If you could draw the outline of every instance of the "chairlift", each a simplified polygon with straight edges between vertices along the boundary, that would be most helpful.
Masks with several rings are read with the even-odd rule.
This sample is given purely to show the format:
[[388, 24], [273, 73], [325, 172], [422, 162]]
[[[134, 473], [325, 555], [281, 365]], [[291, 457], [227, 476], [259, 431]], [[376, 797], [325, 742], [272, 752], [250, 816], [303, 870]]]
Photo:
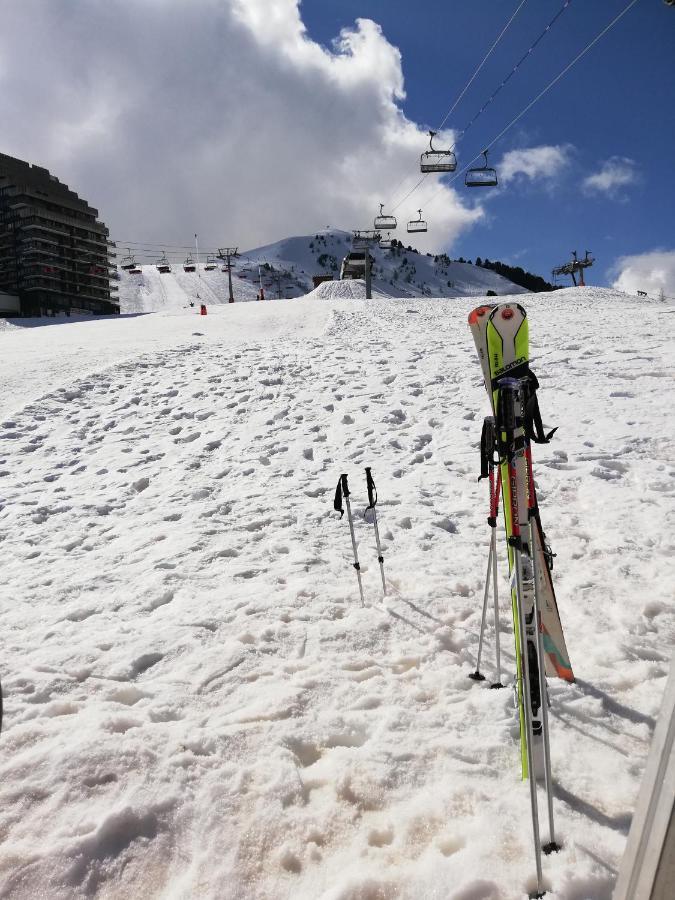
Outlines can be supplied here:
[[381, 237], [379, 243], [379, 248], [384, 250], [388, 250], [392, 249], [392, 240], [390, 234], [387, 234], [387, 238]]
[[216, 269], [218, 264], [216, 258], [208, 255], [206, 263], [204, 267], [205, 271], [212, 271]]
[[156, 264], [156, 268], [160, 274], [166, 274], [171, 272], [171, 268], [168, 260], [165, 253], [161, 257]]
[[142, 269], [134, 264], [134, 267], [128, 270], [130, 275], [141, 275], [142, 273]]
[[184, 262], [183, 266], [184, 272], [195, 272], [196, 268], [192, 255], [189, 255]]
[[136, 268], [135, 256], [131, 254], [130, 248], [127, 248], [128, 252], [127, 256], [123, 257], [122, 261], [120, 264], [120, 268], [126, 270], [130, 270]]
[[465, 176], [465, 186], [470, 187], [494, 187], [498, 185], [497, 173], [495, 169], [488, 166], [488, 162], [487, 158], [488, 150], [483, 150], [484, 164], [481, 166], [468, 169]]
[[416, 220], [410, 220], [407, 224], [407, 233], [423, 233], [427, 232], [427, 223], [422, 218], [422, 211], [420, 208], [418, 211], [419, 218]]
[[383, 212], [383, 208], [384, 204], [380, 204], [380, 214], [374, 218], [374, 229], [377, 231], [391, 231], [397, 229], [397, 221], [395, 217], [386, 215]]
[[433, 148], [433, 139], [438, 132], [433, 131], [429, 131], [430, 139], [430, 150], [421, 154], [420, 161], [420, 171], [425, 174], [430, 173], [439, 173], [454, 172], [457, 167], [457, 162], [455, 153], [451, 150], [440, 150]]

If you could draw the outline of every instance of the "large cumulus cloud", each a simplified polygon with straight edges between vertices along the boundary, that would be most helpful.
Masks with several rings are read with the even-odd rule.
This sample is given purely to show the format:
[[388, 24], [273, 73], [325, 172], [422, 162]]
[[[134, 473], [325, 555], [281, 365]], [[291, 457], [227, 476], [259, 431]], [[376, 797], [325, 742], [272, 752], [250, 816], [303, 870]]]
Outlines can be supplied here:
[[[388, 199], [405, 176], [414, 184], [416, 161], [426, 143], [425, 128], [405, 118], [397, 102], [405, 95], [401, 57], [374, 22], [360, 18], [327, 49], [310, 39], [302, 22], [298, 0], [73, 0], [24, 0], [4, 5], [0, 44], [0, 119], [3, 123], [1, 151], [45, 165], [99, 208], [115, 239], [183, 243], [197, 230], [206, 246], [231, 242], [246, 247], [325, 226], [368, 227], [380, 201]], [[482, 216], [480, 207], [466, 208], [452, 188], [442, 188], [441, 202], [434, 202], [433, 230], [416, 244], [422, 249], [449, 247], [456, 236]], [[416, 215], [417, 194], [398, 210], [402, 220]]]

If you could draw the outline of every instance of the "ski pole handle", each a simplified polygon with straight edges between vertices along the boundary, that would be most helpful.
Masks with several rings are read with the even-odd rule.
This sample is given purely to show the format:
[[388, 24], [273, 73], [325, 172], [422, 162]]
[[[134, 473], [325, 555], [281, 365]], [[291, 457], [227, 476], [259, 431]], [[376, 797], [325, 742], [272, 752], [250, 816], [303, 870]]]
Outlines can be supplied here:
[[371, 467], [365, 467], [367, 485], [368, 499], [368, 509], [374, 508], [377, 502], [377, 494], [374, 481], [371, 472]]
[[348, 498], [350, 495], [347, 478], [347, 474], [341, 474], [340, 479], [341, 484], [343, 493], [345, 498]]

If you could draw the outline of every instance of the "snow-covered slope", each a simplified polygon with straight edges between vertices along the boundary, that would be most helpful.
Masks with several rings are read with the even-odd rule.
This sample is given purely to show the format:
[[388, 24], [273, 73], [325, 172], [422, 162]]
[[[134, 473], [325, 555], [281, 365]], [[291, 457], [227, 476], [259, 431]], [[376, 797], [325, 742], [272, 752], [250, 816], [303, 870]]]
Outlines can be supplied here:
[[[0, 589], [3, 629], [0, 666], [6, 702], [0, 753], [0, 895], [15, 898], [204, 898], [208, 900], [516, 900], [531, 886], [534, 869], [527, 785], [519, 777], [518, 730], [510, 691], [492, 691], [466, 677], [474, 668], [489, 536], [485, 482], [477, 483], [480, 424], [489, 409], [466, 320], [473, 300], [312, 299], [213, 306], [203, 318], [193, 310], [0, 332]], [[543, 861], [551, 898], [610, 900], [675, 637], [672, 572], [675, 481], [675, 439], [661, 397], [672, 373], [674, 307], [602, 290], [582, 289], [525, 297], [545, 424], [560, 426], [552, 445], [534, 448], [543, 521], [556, 554], [554, 578], [577, 684], [550, 681], [555, 811], [562, 851]], [[331, 508], [339, 473], [349, 473], [367, 605], [359, 605], [348, 526]], [[364, 519], [366, 464], [374, 468], [390, 598], [382, 606], [372, 526]], [[514, 674], [505, 557], [500, 532], [503, 665]], [[494, 636], [488, 629], [484, 667], [489, 675]]]
[[[351, 235], [346, 232], [328, 229], [311, 235], [294, 237], [245, 252], [233, 261], [233, 290], [235, 301], [256, 300], [261, 284], [267, 299], [302, 296], [312, 289], [312, 275], [331, 274], [338, 279], [341, 261], [351, 247]], [[407, 250], [383, 250], [376, 246], [373, 250], [373, 288], [384, 295], [403, 297], [436, 296], [481, 296], [491, 290], [499, 295], [523, 293], [527, 291], [495, 273], [468, 263], [451, 262], [441, 256], [434, 257]], [[207, 272], [201, 267], [199, 273], [184, 273], [182, 265], [174, 264], [171, 274], [159, 275], [154, 265], [142, 265], [142, 275], [132, 275], [120, 269], [119, 294], [122, 312], [143, 312], [188, 307], [190, 302], [225, 303], [228, 297], [227, 274], [220, 268]]]

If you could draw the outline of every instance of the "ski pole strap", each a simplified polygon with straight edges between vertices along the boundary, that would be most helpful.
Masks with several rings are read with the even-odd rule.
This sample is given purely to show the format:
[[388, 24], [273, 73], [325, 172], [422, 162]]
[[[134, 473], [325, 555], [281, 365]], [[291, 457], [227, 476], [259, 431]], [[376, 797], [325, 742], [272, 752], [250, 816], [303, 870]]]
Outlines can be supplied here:
[[526, 377], [527, 382], [525, 407], [524, 412], [524, 427], [526, 435], [533, 442], [539, 444], [546, 444], [550, 441], [557, 428], [553, 428], [547, 435], [544, 431], [537, 395], [539, 384], [537, 377], [528, 366]]
[[334, 500], [334, 509], [340, 513], [340, 519], [344, 515], [344, 511], [342, 503], [343, 494], [345, 498], [349, 498], [349, 492], [346, 474], [341, 474], [338, 480]]
[[490, 466], [493, 461], [496, 442], [495, 422], [493, 417], [486, 417], [483, 422], [480, 445], [481, 469], [481, 473], [477, 480], [481, 480], [489, 475]]
[[374, 509], [377, 503], [377, 493], [375, 483], [371, 473], [371, 467], [365, 467], [368, 496], [368, 507], [365, 509]]
[[541, 415], [539, 408], [536, 391], [531, 394], [526, 403], [524, 414], [524, 424], [525, 432], [528, 438], [535, 443], [540, 444], [548, 444], [558, 427], [554, 427], [547, 435], [544, 431]]

